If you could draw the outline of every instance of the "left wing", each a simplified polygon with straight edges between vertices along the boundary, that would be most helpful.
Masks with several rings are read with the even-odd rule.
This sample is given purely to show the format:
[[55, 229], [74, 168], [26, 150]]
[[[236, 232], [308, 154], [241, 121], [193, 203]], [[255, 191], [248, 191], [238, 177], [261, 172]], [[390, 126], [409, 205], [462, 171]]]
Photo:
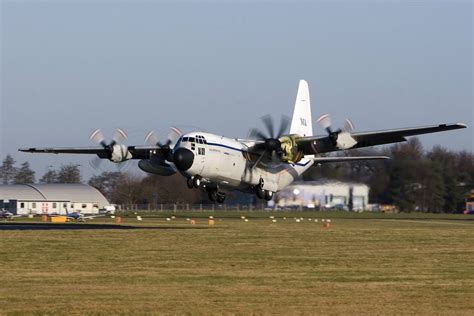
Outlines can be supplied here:
[[71, 154], [95, 154], [101, 158], [110, 159], [115, 162], [118, 162], [130, 159], [149, 159], [154, 155], [161, 154], [162, 148], [158, 146], [128, 146], [116, 144], [112, 146], [101, 147], [97, 146], [93, 147], [61, 147], [33, 148], [19, 149], [20, 152], [36, 153]]
[[320, 136], [298, 137], [296, 141], [298, 148], [302, 150], [304, 155], [309, 155], [329, 152], [348, 149], [352, 149], [378, 145], [402, 142], [406, 141], [405, 137], [452, 130], [466, 128], [467, 126], [462, 123], [456, 123], [454, 124], [444, 124], [429, 126], [397, 129], [377, 131], [352, 133], [341, 131], [332, 133], [327, 136]]

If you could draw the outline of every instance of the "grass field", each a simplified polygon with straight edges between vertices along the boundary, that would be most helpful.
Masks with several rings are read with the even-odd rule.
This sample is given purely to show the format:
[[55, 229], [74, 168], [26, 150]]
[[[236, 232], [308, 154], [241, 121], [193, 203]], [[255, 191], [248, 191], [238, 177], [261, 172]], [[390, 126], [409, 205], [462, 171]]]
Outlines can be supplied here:
[[[238, 214], [216, 213], [216, 224], [208, 227], [204, 213], [183, 214], [168, 222], [163, 214], [146, 217], [142, 223], [131, 217], [123, 219], [122, 225], [146, 226], [151, 229], [107, 230], [0, 230], [0, 314], [7, 314], [186, 314], [474, 314], [474, 220], [471, 216], [429, 215], [380, 215], [300, 212], [294, 213], [248, 213], [249, 222], [243, 221]], [[323, 228], [320, 218], [332, 218], [331, 228]], [[197, 225], [190, 225], [185, 217], [197, 218]], [[112, 219], [102, 219], [89, 222], [112, 223]], [[306, 218], [298, 224], [294, 216]], [[270, 214], [277, 218], [276, 224], [269, 219]]]

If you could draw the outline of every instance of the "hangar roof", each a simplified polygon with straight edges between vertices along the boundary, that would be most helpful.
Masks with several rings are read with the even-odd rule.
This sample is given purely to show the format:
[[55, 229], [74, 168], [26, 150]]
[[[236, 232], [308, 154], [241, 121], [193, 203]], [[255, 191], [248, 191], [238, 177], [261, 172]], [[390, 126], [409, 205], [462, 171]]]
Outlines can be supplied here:
[[0, 200], [17, 200], [40, 201], [59, 201], [82, 202], [91, 202], [98, 203], [102, 206], [109, 204], [105, 197], [96, 189], [94, 187], [84, 184], [21, 184], [19, 185], [0, 185]]

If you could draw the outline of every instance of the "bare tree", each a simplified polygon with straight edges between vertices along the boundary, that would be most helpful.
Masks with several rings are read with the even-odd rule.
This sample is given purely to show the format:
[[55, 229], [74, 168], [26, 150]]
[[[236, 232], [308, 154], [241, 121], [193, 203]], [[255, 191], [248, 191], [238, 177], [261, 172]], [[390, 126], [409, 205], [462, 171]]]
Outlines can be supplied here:
[[98, 176], [94, 176], [89, 180], [88, 184], [94, 187], [100, 191], [108, 200], [114, 203], [119, 203], [113, 200], [114, 192], [119, 189], [120, 185], [125, 181], [126, 174], [119, 172], [104, 172]]
[[68, 165], [62, 165], [60, 169], [57, 176], [57, 181], [60, 183], [81, 183], [81, 176], [80, 172], [79, 165], [74, 164], [70, 164]]

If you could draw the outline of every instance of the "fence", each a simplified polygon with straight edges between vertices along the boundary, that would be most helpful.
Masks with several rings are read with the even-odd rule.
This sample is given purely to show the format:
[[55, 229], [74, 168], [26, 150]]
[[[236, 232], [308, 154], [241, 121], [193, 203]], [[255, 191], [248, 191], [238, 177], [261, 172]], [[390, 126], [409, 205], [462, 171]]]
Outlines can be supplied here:
[[117, 211], [137, 211], [148, 212], [146, 211], [155, 212], [173, 212], [194, 211], [192, 212], [201, 211], [265, 211], [280, 211], [284, 210], [287, 211], [297, 210], [301, 211], [305, 210], [312, 211], [316, 211], [319, 209], [308, 209], [300, 206], [296, 207], [268, 207], [266, 203], [250, 204], [186, 204], [144, 204], [122, 205], [117, 205]]

